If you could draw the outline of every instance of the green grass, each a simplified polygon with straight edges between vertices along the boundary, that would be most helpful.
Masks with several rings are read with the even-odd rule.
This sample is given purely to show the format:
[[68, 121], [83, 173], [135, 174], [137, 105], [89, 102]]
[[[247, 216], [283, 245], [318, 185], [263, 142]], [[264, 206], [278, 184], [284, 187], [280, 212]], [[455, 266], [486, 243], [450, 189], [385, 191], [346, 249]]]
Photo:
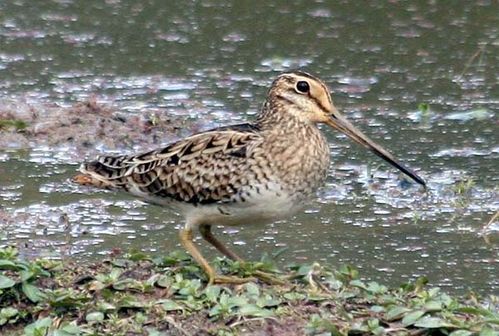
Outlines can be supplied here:
[[0, 131], [6, 129], [12, 129], [18, 132], [21, 132], [25, 130], [28, 126], [28, 125], [25, 121], [21, 120], [13, 119], [0, 119]]
[[[480, 298], [472, 294], [465, 297], [452, 297], [437, 288], [428, 287], [424, 278], [397, 288], [389, 288], [379, 283], [361, 281], [355, 268], [345, 267], [335, 270], [317, 264], [292, 266], [278, 276], [290, 278], [286, 286], [271, 286], [253, 282], [236, 286], [207, 286], [202, 272], [184, 252], [173, 252], [163, 257], [153, 257], [140, 253], [117, 256], [103, 262], [84, 265], [76, 261], [22, 260], [14, 248], [2, 248], [0, 252], [0, 335], [65, 335], [243, 335], [264, 334], [270, 330], [276, 335], [444, 335], [460, 336], [473, 335], [487, 336], [499, 334], [498, 297]], [[242, 265], [217, 258], [215, 265], [219, 271], [247, 277], [256, 270], [273, 271], [273, 265], [268, 262]]]

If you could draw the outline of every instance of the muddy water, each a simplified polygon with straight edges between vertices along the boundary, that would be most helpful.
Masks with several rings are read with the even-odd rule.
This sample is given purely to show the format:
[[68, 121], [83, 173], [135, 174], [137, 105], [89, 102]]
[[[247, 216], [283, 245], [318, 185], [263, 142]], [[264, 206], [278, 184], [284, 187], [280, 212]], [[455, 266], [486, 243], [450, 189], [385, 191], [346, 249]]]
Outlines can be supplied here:
[[[499, 223], [491, 223], [484, 237], [481, 230], [499, 209], [499, 143], [497, 79], [499, 56], [497, 1], [451, 2], [427, 1], [405, 2], [340, 2], [331, 5], [320, 2], [298, 2], [279, 5], [213, 1], [167, 4], [162, 1], [38, 1], [18, 0], [0, 2], [0, 100], [12, 113], [31, 110], [42, 115], [91, 99], [120, 111], [124, 118], [141, 117], [155, 110], [183, 121], [177, 128], [146, 144], [133, 135], [125, 143], [112, 129], [92, 146], [78, 146], [73, 136], [55, 141], [34, 137], [21, 142], [0, 130], [4, 147], [0, 152], [0, 245], [17, 244], [24, 254], [51, 257], [99, 258], [118, 246], [160, 253], [179, 247], [175, 228], [182, 225], [182, 219], [171, 211], [148, 205], [125, 195], [79, 188], [67, 182], [78, 162], [99, 152], [135, 151], [167, 143], [197, 130], [253, 118], [269, 84], [278, 72], [302, 67], [320, 76], [330, 85], [336, 105], [361, 129], [396, 154], [429, 182], [427, 194], [402, 180], [393, 169], [334, 132], [326, 131], [331, 143], [332, 164], [327, 185], [302, 214], [264, 227], [219, 228], [222, 239], [250, 260], [285, 249], [277, 258], [279, 264], [313, 261], [334, 265], [349, 263], [359, 268], [365, 278], [396, 284], [423, 275], [452, 292], [474, 291], [499, 294]], [[429, 109], [417, 108], [421, 104], [429, 104]]]

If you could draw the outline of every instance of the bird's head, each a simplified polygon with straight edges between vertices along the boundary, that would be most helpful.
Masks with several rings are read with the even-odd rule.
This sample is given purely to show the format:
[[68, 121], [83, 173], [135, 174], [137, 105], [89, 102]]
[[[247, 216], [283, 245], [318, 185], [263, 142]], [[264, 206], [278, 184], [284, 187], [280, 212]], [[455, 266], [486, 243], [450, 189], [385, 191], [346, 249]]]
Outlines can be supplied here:
[[390, 153], [382, 147], [371, 140], [359, 130], [350, 123], [335, 107], [332, 101], [329, 89], [321, 80], [305, 72], [291, 72], [279, 75], [273, 82], [268, 94], [264, 114], [260, 117], [265, 118], [265, 112], [267, 112], [269, 117], [273, 114], [277, 113], [279, 119], [293, 118], [302, 122], [315, 124], [322, 123], [340, 131], [364, 147], [368, 149], [406, 174], [422, 186], [426, 186], [424, 180], [408, 168], [403, 165]]

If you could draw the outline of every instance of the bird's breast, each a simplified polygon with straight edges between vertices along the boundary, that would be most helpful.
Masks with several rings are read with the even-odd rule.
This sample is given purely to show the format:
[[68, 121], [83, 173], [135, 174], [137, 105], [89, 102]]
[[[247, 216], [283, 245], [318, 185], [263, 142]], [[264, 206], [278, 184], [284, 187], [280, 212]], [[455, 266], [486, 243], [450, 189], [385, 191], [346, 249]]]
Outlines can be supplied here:
[[[269, 146], [263, 155], [266, 156], [266, 160], [272, 162], [272, 173], [277, 183], [279, 183], [284, 192], [295, 198], [307, 198], [314, 194], [317, 189], [324, 184], [328, 171], [330, 159], [329, 147], [326, 139], [319, 129], [314, 126], [293, 131], [293, 135], [287, 134], [283, 135], [281, 139], [277, 139], [268, 142]], [[278, 134], [275, 138], [279, 138]]]

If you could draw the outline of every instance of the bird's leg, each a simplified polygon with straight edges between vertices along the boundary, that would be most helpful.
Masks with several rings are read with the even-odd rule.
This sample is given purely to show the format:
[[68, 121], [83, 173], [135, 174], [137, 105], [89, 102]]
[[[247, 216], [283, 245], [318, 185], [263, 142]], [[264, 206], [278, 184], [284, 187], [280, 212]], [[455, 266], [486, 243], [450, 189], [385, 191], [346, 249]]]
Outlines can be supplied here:
[[[217, 249], [217, 250], [230, 259], [244, 264], [245, 262], [243, 259], [229, 249], [215, 237], [211, 231], [211, 225], [202, 225], [198, 228], [203, 238]], [[281, 285], [285, 283], [285, 282], [275, 277], [268, 273], [261, 271], [257, 270], [253, 272], [254, 276], [263, 281], [270, 284], [277, 284]]]
[[236, 254], [230, 250], [222, 243], [215, 237], [211, 231], [211, 225], [201, 225], [199, 228], [200, 233], [203, 238], [217, 249], [217, 250], [230, 259], [234, 261], [238, 261], [239, 262], [244, 263], [244, 260]]
[[210, 285], [216, 283], [230, 283], [239, 284], [244, 283], [256, 280], [253, 278], [243, 278], [228, 276], [217, 275], [213, 269], [202, 255], [198, 249], [193, 242], [193, 233], [191, 228], [185, 228], [181, 229], [179, 234], [181, 243], [183, 247], [187, 250], [208, 276], [208, 284]]

